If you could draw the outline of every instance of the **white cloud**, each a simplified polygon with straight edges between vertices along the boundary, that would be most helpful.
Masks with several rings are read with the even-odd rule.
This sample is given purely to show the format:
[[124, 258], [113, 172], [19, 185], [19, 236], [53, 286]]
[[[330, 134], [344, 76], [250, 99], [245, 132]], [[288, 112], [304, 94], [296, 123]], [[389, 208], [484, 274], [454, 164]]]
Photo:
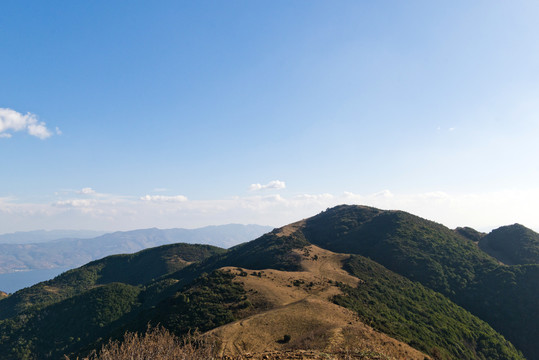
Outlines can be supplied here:
[[89, 207], [97, 204], [97, 200], [87, 199], [70, 199], [68, 200], [61, 200], [54, 203], [55, 206], [62, 207], [71, 207], [78, 208]]
[[[43, 139], [49, 138], [53, 134], [46, 126], [45, 122], [39, 122], [36, 115], [31, 113], [23, 114], [8, 108], [0, 108], [0, 137], [8, 138], [12, 136], [11, 132], [25, 131], [30, 135]], [[58, 133], [60, 129], [56, 128]]]
[[78, 194], [82, 194], [87, 195], [95, 194], [96, 192], [95, 190], [89, 187], [86, 187], [77, 192]]
[[184, 202], [188, 200], [186, 196], [180, 195], [173, 196], [155, 195], [146, 195], [140, 198], [140, 199], [145, 201], [152, 202]]
[[253, 191], [259, 190], [274, 189], [284, 189], [286, 186], [285, 182], [277, 180], [274, 180], [264, 185], [260, 184], [261, 183], [251, 184], [248, 190]]
[[183, 196], [148, 195], [141, 197], [133, 197], [110, 194], [92, 194], [85, 198], [73, 191], [60, 194], [60, 198], [48, 203], [28, 203], [12, 197], [0, 197], [0, 228], [5, 232], [36, 229], [71, 228], [101, 229], [111, 231], [155, 227], [163, 228], [182, 227], [189, 228], [230, 223], [255, 223], [277, 227], [312, 216], [329, 207], [345, 203], [371, 206], [383, 209], [403, 210], [453, 228], [459, 226], [470, 226], [482, 231], [517, 222], [539, 231], [539, 220], [536, 216], [539, 211], [539, 188], [524, 190], [509, 190], [494, 192], [456, 194], [442, 191], [415, 193], [399, 193], [386, 190], [380, 192], [360, 194], [349, 192], [338, 195], [326, 193], [316, 194], [301, 194], [288, 197], [278, 194], [239, 196], [224, 199], [190, 200]]
[[326, 201], [334, 199], [334, 195], [327, 193], [323, 193], [325, 194], [318, 194], [314, 195], [310, 194], [305, 194], [299, 195], [294, 197], [294, 199], [300, 200], [315, 201]]
[[379, 192], [375, 193], [369, 196], [372, 196], [370, 197], [386, 198], [390, 198], [394, 197], [393, 193], [389, 190], [386, 189]]
[[37, 137], [41, 139], [45, 139], [53, 135], [52, 134], [46, 127], [46, 124], [42, 122], [39, 123], [34, 123], [28, 124], [27, 129], [28, 133], [33, 136]]

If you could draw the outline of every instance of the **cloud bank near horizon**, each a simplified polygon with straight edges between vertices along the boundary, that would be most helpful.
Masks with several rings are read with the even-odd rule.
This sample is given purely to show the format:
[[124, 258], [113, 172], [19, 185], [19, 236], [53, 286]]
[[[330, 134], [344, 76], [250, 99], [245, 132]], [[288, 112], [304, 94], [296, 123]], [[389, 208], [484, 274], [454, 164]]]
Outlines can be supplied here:
[[5, 232], [45, 229], [49, 230], [61, 228], [88, 229], [109, 231], [126, 230], [155, 227], [164, 228], [184, 227], [189, 228], [230, 223], [253, 223], [278, 227], [315, 215], [327, 208], [342, 204], [354, 204], [371, 206], [383, 209], [403, 210], [453, 228], [460, 226], [469, 226], [483, 231], [518, 222], [539, 232], [539, 219], [533, 215], [539, 212], [539, 189], [460, 194], [452, 194], [440, 191], [410, 194], [394, 193], [388, 190], [370, 194], [347, 192], [340, 194], [301, 194], [290, 196], [278, 194], [257, 194], [212, 200], [192, 200], [182, 195], [167, 196], [163, 195], [127, 196], [98, 193], [90, 187], [81, 190], [62, 193], [49, 203], [25, 203], [11, 197], [0, 198], [0, 228]]

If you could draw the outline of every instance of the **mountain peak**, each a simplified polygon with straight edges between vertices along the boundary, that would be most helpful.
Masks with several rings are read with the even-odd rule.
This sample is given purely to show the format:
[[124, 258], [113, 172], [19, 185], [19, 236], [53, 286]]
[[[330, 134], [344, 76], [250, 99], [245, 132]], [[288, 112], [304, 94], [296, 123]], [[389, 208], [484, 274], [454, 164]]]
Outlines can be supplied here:
[[479, 245], [481, 249], [502, 262], [509, 265], [528, 264], [539, 264], [539, 234], [520, 224], [516, 223], [512, 225], [503, 226], [494, 230], [480, 240]]

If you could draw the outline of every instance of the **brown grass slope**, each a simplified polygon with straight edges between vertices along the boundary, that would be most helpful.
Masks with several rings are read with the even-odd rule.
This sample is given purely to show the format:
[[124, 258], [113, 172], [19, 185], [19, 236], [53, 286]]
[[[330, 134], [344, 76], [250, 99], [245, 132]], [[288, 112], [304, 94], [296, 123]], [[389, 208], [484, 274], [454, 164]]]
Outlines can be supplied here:
[[[254, 354], [245, 354], [234, 356], [219, 356], [216, 352], [216, 343], [213, 338], [193, 335], [180, 339], [162, 327], [150, 328], [143, 334], [130, 332], [126, 332], [122, 341], [112, 341], [83, 360], [219, 360], [308, 360], [388, 360], [387, 356], [367, 351], [353, 351], [341, 350], [331, 353], [313, 350], [293, 350], [271, 351]], [[70, 360], [70, 357], [66, 356], [63, 360]]]
[[331, 302], [332, 297], [340, 293], [336, 283], [340, 282], [355, 287], [361, 280], [351, 276], [342, 269], [342, 264], [348, 255], [334, 253], [315, 246], [309, 246], [301, 250], [295, 250], [301, 258], [301, 270], [293, 272], [281, 271], [269, 269], [257, 271], [242, 268], [228, 267], [221, 269], [236, 274], [236, 280], [243, 285], [253, 306], [247, 310], [242, 320], [231, 323], [210, 331], [208, 335], [217, 336], [220, 344], [219, 355], [224, 356], [237, 356], [251, 354], [255, 359], [263, 354], [268, 358], [283, 358], [284, 351], [290, 351], [299, 349], [320, 351], [334, 354], [342, 350], [375, 354], [384, 354], [381, 358], [410, 359], [424, 359], [429, 357], [403, 343], [375, 330], [358, 320], [356, 314]]

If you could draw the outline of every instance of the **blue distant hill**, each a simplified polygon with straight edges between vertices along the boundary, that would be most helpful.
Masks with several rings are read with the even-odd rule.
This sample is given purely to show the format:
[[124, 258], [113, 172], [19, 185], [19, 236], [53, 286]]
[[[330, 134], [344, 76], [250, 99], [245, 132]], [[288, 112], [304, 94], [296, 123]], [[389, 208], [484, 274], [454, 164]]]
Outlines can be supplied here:
[[[96, 237], [84, 238], [50, 238], [51, 234], [68, 235], [68, 231], [60, 231], [19, 233], [2, 235], [0, 239], [18, 239], [23, 243], [0, 243], [0, 274], [36, 270], [41, 270], [59, 268], [72, 268], [80, 266], [90, 261], [102, 258], [109, 255], [135, 252], [152, 247], [180, 242], [194, 244], [208, 244], [226, 248], [254, 239], [271, 230], [273, 227], [254, 225], [227, 224], [229, 225], [211, 226], [195, 229], [160, 229], [154, 228], [104, 234]], [[40, 234], [44, 234], [48, 239], [41, 241], [36, 238]], [[28, 243], [24, 241], [34, 238], [34, 243]], [[3, 290], [1, 282], [0, 290]]]

